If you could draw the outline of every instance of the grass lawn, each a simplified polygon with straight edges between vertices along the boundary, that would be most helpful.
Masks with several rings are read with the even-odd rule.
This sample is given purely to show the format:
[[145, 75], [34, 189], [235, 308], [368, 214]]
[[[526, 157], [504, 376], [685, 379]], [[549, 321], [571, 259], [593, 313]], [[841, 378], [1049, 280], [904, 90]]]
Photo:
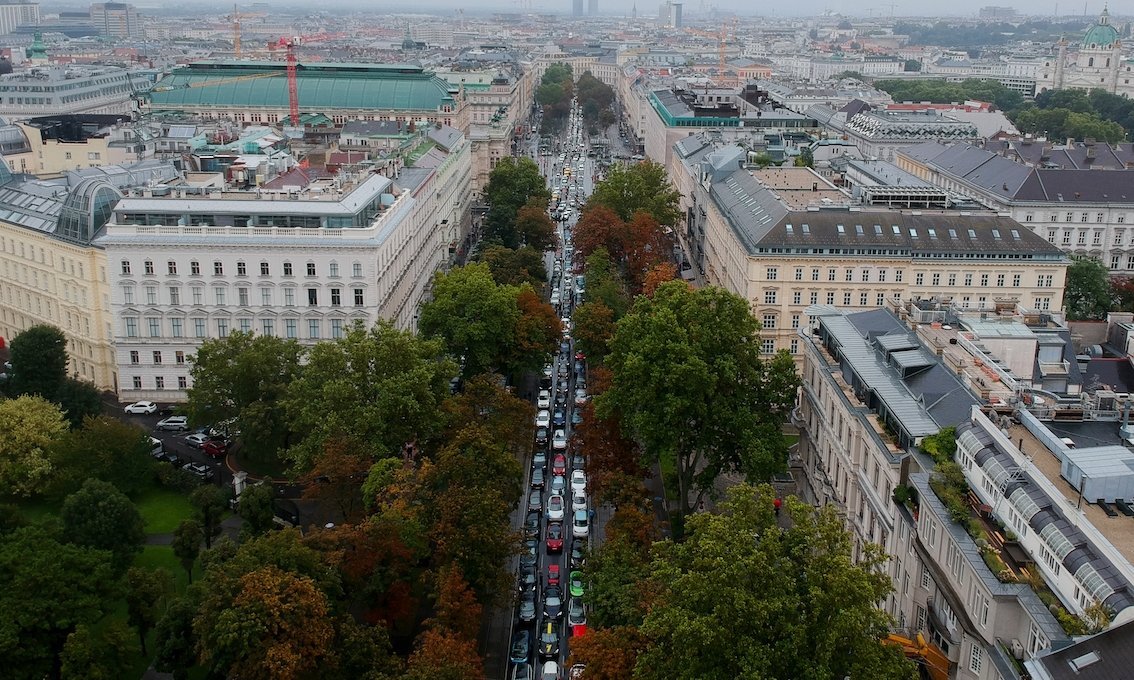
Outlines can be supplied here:
[[[164, 568], [173, 575], [177, 593], [183, 593], [188, 585], [188, 576], [169, 546], [157, 545], [145, 545], [142, 553], [135, 558], [135, 565], [148, 569]], [[194, 571], [195, 576], [199, 576], [199, 570], [195, 567]]]
[[145, 492], [134, 501], [143, 518], [145, 525], [145, 531], [149, 534], [169, 533], [173, 532], [182, 520], [192, 517], [192, 509], [185, 493], [158, 487], [154, 487]]

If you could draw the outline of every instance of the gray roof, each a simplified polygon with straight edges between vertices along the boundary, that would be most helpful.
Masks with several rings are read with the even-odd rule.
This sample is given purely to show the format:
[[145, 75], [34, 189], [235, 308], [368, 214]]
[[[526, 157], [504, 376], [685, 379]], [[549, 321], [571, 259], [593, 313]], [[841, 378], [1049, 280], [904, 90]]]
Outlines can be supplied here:
[[458, 130], [449, 126], [442, 125], [442, 126], [432, 128], [428, 133], [428, 137], [435, 142], [446, 151], [450, 151], [462, 141], [463, 137], [462, 133]]
[[1096, 635], [1078, 640], [1074, 644], [1058, 649], [1048, 649], [1025, 663], [1036, 680], [1112, 680], [1128, 676], [1134, 664], [1134, 625], [1128, 622], [1111, 628]]

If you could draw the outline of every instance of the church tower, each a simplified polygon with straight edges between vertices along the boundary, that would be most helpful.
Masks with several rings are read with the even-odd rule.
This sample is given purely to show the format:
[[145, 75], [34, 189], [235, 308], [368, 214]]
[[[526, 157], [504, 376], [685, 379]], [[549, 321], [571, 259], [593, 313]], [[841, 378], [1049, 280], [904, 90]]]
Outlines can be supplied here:
[[1075, 82], [1067, 83], [1067, 86], [1086, 88], [1099, 88], [1111, 93], [1116, 92], [1118, 75], [1122, 61], [1122, 45], [1118, 30], [1111, 24], [1108, 10], [1105, 6], [1097, 23], [1088, 30], [1084, 36], [1076, 60], [1078, 77]]

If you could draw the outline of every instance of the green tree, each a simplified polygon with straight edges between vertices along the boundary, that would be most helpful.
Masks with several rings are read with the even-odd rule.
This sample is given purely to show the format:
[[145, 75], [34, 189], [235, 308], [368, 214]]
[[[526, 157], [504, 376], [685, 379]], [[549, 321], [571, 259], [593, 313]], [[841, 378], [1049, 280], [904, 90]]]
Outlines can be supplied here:
[[195, 518], [203, 531], [206, 548], [212, 547], [212, 541], [222, 533], [222, 522], [227, 511], [227, 494], [218, 487], [209, 484], [200, 486], [190, 494], [189, 500], [194, 509]]
[[243, 521], [242, 534], [246, 536], [258, 536], [272, 529], [274, 524], [273, 487], [265, 483], [246, 486], [239, 498], [238, 512]]
[[913, 59], [907, 59], [904, 63], [903, 70], [906, 72], [920, 72], [922, 69], [922, 64], [920, 61]]
[[615, 328], [613, 311], [600, 300], [582, 304], [576, 308], [573, 315], [574, 331], [573, 335], [576, 349], [583, 352], [592, 363], [602, 363], [609, 351], [609, 344], [614, 334]]
[[0, 401], [0, 495], [22, 497], [27, 497], [42, 491], [52, 477], [52, 465], [46, 450], [66, 431], [67, 425], [58, 407], [39, 396], [21, 396]]
[[501, 362], [511, 376], [519, 376], [526, 372], [537, 372], [549, 359], [558, 346], [561, 339], [562, 329], [561, 321], [550, 304], [543, 301], [529, 285], [514, 290], [516, 307], [520, 314], [517, 320], [514, 333], [515, 342]]
[[516, 325], [521, 314], [516, 304], [516, 291], [510, 287], [497, 285], [487, 264], [471, 264], [435, 275], [432, 300], [422, 305], [419, 321], [421, 332], [427, 336], [441, 338], [451, 355], [463, 358], [463, 375], [468, 376], [480, 374], [499, 366], [516, 341]]
[[65, 378], [57, 390], [55, 400], [59, 405], [69, 424], [73, 429], [81, 426], [86, 418], [99, 416], [103, 411], [103, 404], [100, 393], [94, 385], [83, 380], [72, 378]]
[[42, 527], [26, 527], [0, 537], [0, 611], [0, 658], [4, 659], [6, 676], [19, 680], [59, 676], [61, 662], [60, 655], [69, 635], [81, 624], [94, 624], [111, 610], [118, 580], [111, 569], [111, 553], [60, 542]]
[[610, 209], [626, 223], [639, 211], [648, 213], [662, 226], [672, 226], [677, 224], [681, 216], [679, 204], [680, 195], [670, 183], [665, 169], [662, 165], [647, 160], [630, 166], [614, 165], [604, 180], [597, 185], [587, 203], [588, 207], [602, 205]]
[[588, 301], [600, 302], [611, 310], [615, 320], [622, 318], [629, 308], [631, 300], [626, 284], [619, 275], [610, 254], [605, 247], [599, 247], [586, 258], [585, 279], [585, 294]]
[[101, 629], [100, 633], [95, 633], [90, 625], [81, 624], [69, 635], [61, 653], [60, 677], [64, 680], [117, 680], [127, 674], [131, 665], [133, 651], [130, 644], [130, 632], [125, 625], [117, 621], [112, 621]]
[[516, 225], [517, 213], [531, 201], [545, 207], [551, 196], [537, 164], [527, 156], [517, 159], [506, 157], [499, 161], [490, 174], [488, 183], [484, 190], [484, 197], [490, 208], [484, 222], [484, 238], [487, 243], [498, 243], [511, 249], [521, 246], [521, 237]]
[[[306, 433], [287, 453], [297, 471], [306, 471], [329, 441], [346, 435], [365, 446], [366, 454], [376, 459], [401, 453], [405, 443], [430, 436], [440, 425], [439, 406], [449, 392], [449, 382], [457, 373], [457, 366], [444, 355], [444, 344], [397, 329], [389, 322], [380, 320], [369, 332], [357, 325], [350, 328], [342, 338], [317, 344], [311, 351], [300, 378], [291, 383], [286, 402], [286, 412], [296, 431]], [[491, 279], [486, 266], [480, 265], [490, 284]], [[426, 315], [423, 309], [422, 324], [424, 329]]]
[[212, 424], [232, 421], [241, 433], [241, 445], [243, 453], [256, 460], [273, 460], [292, 443], [295, 435], [283, 405], [290, 384], [298, 377], [306, 351], [294, 340], [234, 331], [225, 338], [205, 340], [195, 354], [191, 370], [193, 385], [187, 392], [189, 417], [193, 423]]
[[547, 250], [556, 244], [557, 240], [555, 224], [547, 214], [547, 201], [540, 194], [530, 198], [516, 213], [514, 223], [517, 239], [520, 244], [540, 252]]
[[160, 671], [172, 673], [174, 680], [187, 680], [188, 670], [197, 664], [196, 639], [193, 629], [193, 622], [196, 612], [196, 602], [188, 597], [182, 597], [172, 601], [159, 620], [155, 629], [155, 648], [154, 668]]
[[132, 562], [135, 555], [141, 552], [145, 539], [144, 524], [140, 513], [128, 497], [111, 484], [97, 479], [88, 479], [79, 490], [64, 499], [60, 513], [64, 538], [72, 544], [111, 552], [112, 564], [117, 574], [123, 574]]
[[171, 546], [172, 551], [188, 574], [189, 583], [193, 582], [193, 566], [201, 550], [201, 545], [205, 539], [205, 534], [200, 522], [192, 519], [183, 519], [173, 533], [173, 538]]
[[805, 146], [800, 149], [800, 153], [795, 159], [793, 163], [795, 167], [803, 167], [814, 168], [814, 159], [813, 154], [810, 148]]
[[49, 325], [36, 325], [26, 329], [11, 340], [10, 357], [12, 368], [9, 387], [12, 395], [38, 395], [50, 401], [55, 401], [61, 385], [67, 377], [68, 358], [66, 348], [66, 337], [60, 329]]
[[712, 490], [717, 477], [724, 472], [742, 473], [748, 480], [763, 481], [786, 468], [787, 446], [779, 429], [795, 400], [798, 379], [790, 355], [762, 358], [756, 321], [746, 300], [714, 286], [695, 290], [679, 280], [662, 284], [651, 299], [640, 295], [630, 312], [619, 321], [606, 363], [613, 371], [613, 386], [596, 398], [596, 409], [601, 418], [619, 412], [624, 430], [638, 439], [650, 461], [675, 471], [672, 479], [662, 479], [667, 484], [675, 484], [678, 522]]
[[481, 260], [489, 266], [493, 278], [499, 286], [520, 286], [526, 283], [539, 291], [547, 281], [547, 270], [542, 253], [533, 248], [525, 246], [514, 250], [500, 246], [489, 246], [481, 254]]
[[1089, 257], [1073, 256], [1071, 265], [1066, 270], [1064, 305], [1068, 319], [1073, 321], [1086, 320], [1102, 320], [1112, 308], [1114, 303], [1114, 296], [1109, 278], [1109, 273], [1105, 265], [1097, 259]]
[[126, 584], [125, 595], [127, 607], [127, 620], [137, 631], [143, 656], [148, 656], [146, 637], [156, 624], [160, 616], [159, 605], [168, 593], [172, 592], [172, 575], [164, 569], [146, 569], [138, 567], [130, 567], [126, 574]]
[[886, 560], [877, 547], [870, 543], [856, 560], [852, 554], [852, 539], [831, 505], [817, 510], [790, 497], [785, 505], [791, 527], [779, 529], [773, 509], [774, 491], [768, 486], [756, 488], [744, 484], [731, 488], [719, 514], [700, 513], [690, 518], [688, 537], [683, 543], [664, 542], [656, 545], [651, 566], [650, 588], [655, 596], [640, 628], [648, 643], [637, 661], [634, 677], [640, 680], [693, 678], [709, 680], [743, 677], [786, 678], [844, 678], [913, 679], [915, 669], [896, 647], [881, 643], [894, 621], [878, 605], [893, 589], [884, 567]]
[[78, 490], [86, 479], [96, 479], [113, 484], [122, 493], [133, 496], [152, 485], [154, 475], [153, 470], [154, 462], [150, 455], [151, 443], [145, 432], [135, 425], [106, 415], [93, 418], [88, 417], [82, 428], [64, 433], [47, 448], [47, 456], [53, 469], [53, 478], [50, 487], [52, 495], [61, 498]]

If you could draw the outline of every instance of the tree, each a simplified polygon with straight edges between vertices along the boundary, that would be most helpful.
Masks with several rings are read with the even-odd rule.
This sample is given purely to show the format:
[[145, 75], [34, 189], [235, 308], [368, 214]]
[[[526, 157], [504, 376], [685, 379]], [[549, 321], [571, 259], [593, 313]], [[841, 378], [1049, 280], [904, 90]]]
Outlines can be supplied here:
[[393, 680], [402, 676], [402, 661], [393, 651], [389, 633], [384, 626], [359, 624], [349, 614], [334, 618], [335, 640], [333, 644], [333, 657], [328, 659], [319, 669], [319, 677], [331, 680]]
[[615, 328], [613, 311], [600, 300], [581, 304], [574, 310], [573, 321], [574, 325], [573, 334], [576, 349], [583, 352], [591, 363], [601, 363], [609, 352], [609, 344], [614, 334]]
[[195, 619], [194, 629], [198, 637], [198, 651], [203, 661], [229, 677], [281, 680], [303, 677], [320, 665], [321, 660], [330, 654], [334, 634], [326, 596], [311, 579], [269, 565], [241, 576], [230, 603], [218, 610], [208, 599]]
[[1113, 307], [1114, 299], [1108, 271], [1103, 263], [1094, 257], [1072, 256], [1072, 262], [1066, 271], [1064, 306], [1068, 319], [1073, 321], [1086, 320], [1102, 320]]
[[641, 455], [635, 442], [621, 434], [618, 417], [602, 418], [596, 415], [593, 403], [589, 402], [581, 407], [582, 421], [575, 429], [573, 436], [578, 443], [580, 449], [586, 452], [586, 466], [588, 481], [592, 497], [598, 502], [604, 502], [608, 500], [605, 496], [607, 482], [612, 475], [623, 474], [640, 480], [648, 473], [641, 465]]
[[590, 629], [586, 635], [571, 641], [571, 656], [567, 665], [582, 664], [586, 666], [586, 680], [624, 680], [632, 677], [638, 656], [645, 647], [645, 640], [635, 626], [618, 626], [610, 628]]
[[127, 620], [137, 631], [143, 656], [148, 656], [146, 638], [158, 621], [160, 613], [158, 605], [168, 593], [172, 591], [172, 575], [164, 569], [151, 570], [138, 567], [130, 567], [126, 575], [126, 584], [125, 595], [127, 607]]
[[503, 360], [503, 364], [512, 375], [518, 375], [528, 371], [535, 372], [546, 363], [561, 341], [562, 328], [561, 321], [550, 304], [543, 302], [529, 285], [515, 291], [515, 304], [520, 314], [516, 322], [514, 333], [514, 344], [509, 354]]
[[922, 63], [915, 59], [908, 59], [904, 61], [903, 70], [906, 72], [920, 72], [922, 69]]
[[435, 598], [435, 616], [429, 623], [430, 627], [450, 631], [468, 640], [476, 640], [480, 629], [483, 609], [457, 567], [448, 566], [441, 569], [438, 577]]
[[54, 326], [46, 325], [35, 325], [24, 330], [11, 340], [10, 357], [12, 368], [9, 387], [12, 395], [38, 395], [49, 401], [55, 401], [60, 387], [67, 377], [68, 356], [66, 350], [67, 341], [63, 332]]
[[130, 499], [111, 484], [95, 479], [88, 479], [77, 492], [73, 493], [64, 500], [60, 513], [64, 539], [73, 544], [110, 552], [112, 556], [112, 566], [118, 575], [124, 574], [136, 555], [141, 552], [146, 536], [141, 515]]
[[184, 519], [173, 532], [173, 540], [171, 546], [172, 551], [188, 574], [189, 583], [193, 582], [193, 566], [200, 552], [201, 546], [205, 539], [205, 534], [200, 522], [192, 519]]
[[150, 456], [151, 442], [145, 432], [135, 425], [107, 416], [94, 418], [88, 417], [81, 429], [63, 433], [58, 439], [50, 444], [46, 452], [53, 471], [53, 477], [50, 487], [52, 495], [61, 498], [76, 491], [86, 479], [96, 479], [113, 484], [120, 491], [130, 497], [149, 487], [153, 480], [153, 460]]
[[793, 163], [794, 167], [803, 167], [814, 168], [814, 159], [813, 154], [810, 148], [805, 146], [800, 149], [800, 153], [795, 159]]
[[536, 412], [531, 402], [517, 397], [510, 391], [501, 386], [495, 375], [483, 374], [469, 379], [461, 392], [448, 398], [443, 407], [446, 418], [446, 428], [442, 437], [442, 442], [456, 441], [467, 426], [475, 425], [484, 428], [498, 442], [517, 455], [524, 455], [529, 452], [532, 438], [532, 423]]
[[187, 680], [188, 670], [197, 664], [196, 639], [193, 629], [193, 622], [196, 612], [196, 602], [186, 597], [180, 597], [171, 602], [157, 623], [155, 630], [155, 651], [154, 666], [156, 670], [172, 673], [174, 680]]
[[816, 510], [791, 497], [785, 505], [791, 528], [779, 529], [773, 510], [774, 489], [743, 484], [731, 488], [719, 514], [700, 513], [690, 518], [688, 537], [683, 543], [664, 542], [655, 547], [649, 570], [654, 599], [639, 630], [648, 642], [638, 659], [634, 678], [701, 678], [708, 680], [742, 677], [795, 678], [913, 678], [913, 667], [897, 647], [881, 643], [893, 622], [886, 612], [876, 607], [893, 589], [884, 568], [885, 558], [876, 546], [868, 543], [857, 560], [852, 555], [852, 539], [831, 505]]
[[189, 500], [194, 509], [195, 517], [201, 528], [207, 549], [212, 547], [212, 541], [222, 533], [222, 521], [227, 511], [227, 494], [218, 487], [211, 485], [201, 485], [190, 494]]
[[615, 320], [620, 319], [626, 312], [630, 305], [631, 298], [626, 284], [616, 270], [616, 265], [605, 247], [599, 247], [586, 260], [585, 276], [586, 284], [586, 298], [593, 302], [601, 302], [611, 309]]
[[668, 262], [673, 252], [673, 239], [649, 213], [639, 211], [626, 224], [623, 246], [624, 258], [623, 266], [627, 283], [633, 293], [640, 292], [645, 277], [653, 266]]
[[117, 621], [112, 621], [96, 634], [90, 625], [81, 624], [69, 635], [61, 653], [60, 677], [64, 680], [115, 680], [127, 674], [132, 663], [132, 652], [129, 640], [130, 632], [125, 625]]
[[[749, 480], [762, 481], [785, 469], [788, 449], [779, 428], [794, 403], [798, 381], [791, 357], [761, 358], [757, 323], [746, 300], [714, 286], [695, 290], [676, 280], [660, 286], [652, 298], [638, 297], [631, 311], [619, 321], [606, 363], [615, 377], [611, 388], [596, 398], [596, 411], [601, 418], [618, 413], [624, 430], [640, 443], [652, 463], [675, 470], [673, 479], [662, 478], [665, 485], [676, 485], [678, 522], [711, 491], [718, 476], [725, 471], [739, 472]], [[680, 536], [680, 523], [673, 530]]]
[[295, 340], [235, 331], [224, 338], [205, 340], [197, 350], [190, 372], [193, 377], [193, 385], [188, 391], [188, 413], [192, 422], [213, 424], [232, 421], [241, 434], [242, 453], [255, 460], [273, 460], [291, 444], [295, 435], [283, 405], [290, 384], [298, 377], [306, 351]]
[[42, 491], [52, 474], [51, 463], [46, 453], [49, 446], [66, 431], [67, 425], [58, 407], [39, 396], [20, 396], [14, 399], [0, 400], [0, 495], [26, 497]]
[[516, 305], [516, 294], [514, 289], [496, 284], [486, 264], [470, 264], [435, 276], [433, 290], [433, 299], [422, 305], [418, 326], [426, 337], [440, 337], [451, 355], [463, 358], [462, 372], [466, 377], [486, 372], [498, 366], [514, 345], [516, 325], [521, 313]]
[[484, 239], [490, 243], [498, 243], [509, 248], [517, 248], [522, 240], [516, 226], [517, 215], [521, 208], [531, 202], [544, 206], [549, 202], [551, 195], [537, 164], [526, 156], [518, 159], [507, 157], [501, 159], [492, 171], [484, 191], [484, 197], [489, 205], [489, 211], [484, 220]]
[[65, 378], [57, 390], [55, 399], [68, 421], [70, 427], [77, 428], [81, 426], [86, 418], [99, 416], [103, 410], [103, 404], [100, 393], [94, 385], [83, 380], [72, 378]]
[[467, 639], [448, 631], [428, 629], [419, 636], [416, 649], [410, 657], [404, 680], [476, 680], [484, 678], [483, 662], [478, 654], [476, 641]]
[[[590, 621], [600, 628], [639, 625], [647, 610], [646, 579], [649, 574], [649, 552], [656, 535], [652, 523], [654, 518], [639, 509], [631, 507], [619, 507], [611, 519], [605, 540], [589, 559], [586, 573], [587, 583], [585, 598], [590, 607]], [[633, 514], [633, 520], [614, 522], [614, 519]]]
[[239, 498], [238, 513], [243, 520], [242, 535], [246, 537], [253, 537], [261, 535], [272, 529], [274, 525], [275, 510], [273, 505], [274, 497], [273, 487], [266, 483], [246, 485]]
[[642, 295], [651, 296], [662, 283], [677, 279], [677, 266], [671, 262], [661, 262], [650, 269], [646, 274], [643, 280], [642, 289]]
[[573, 230], [573, 239], [579, 257], [588, 258], [599, 249], [604, 249], [611, 259], [619, 261], [624, 257], [624, 239], [625, 223], [613, 209], [605, 205], [588, 203]]
[[60, 655], [69, 635], [81, 624], [91, 624], [101, 619], [112, 607], [117, 581], [111, 568], [111, 553], [60, 542], [42, 527], [25, 527], [0, 537], [0, 581], [5, 585], [0, 590], [0, 629], [0, 658], [4, 659], [6, 676], [20, 680], [59, 676], [60, 670]]
[[[373, 459], [399, 454], [406, 443], [429, 436], [440, 427], [439, 406], [449, 391], [449, 382], [457, 373], [457, 367], [444, 353], [444, 345], [439, 341], [421, 338], [410, 332], [396, 329], [389, 321], [379, 321], [369, 332], [357, 326], [351, 327], [343, 338], [313, 346], [300, 377], [290, 385], [286, 402], [286, 412], [296, 431], [306, 433], [287, 453], [298, 471], [306, 471], [329, 440], [348, 435], [365, 449], [366, 455]], [[422, 323], [424, 329], [426, 315], [423, 309]]]
[[534, 195], [515, 214], [515, 228], [518, 241], [521, 245], [532, 248], [538, 252], [544, 251], [555, 245], [557, 239], [555, 225], [546, 212], [548, 203], [541, 195]]
[[496, 283], [501, 286], [521, 286], [527, 283], [539, 291], [547, 281], [547, 272], [543, 254], [533, 248], [525, 246], [515, 250], [495, 245], [486, 248], [481, 255], [481, 260], [487, 264]]
[[303, 499], [317, 502], [322, 506], [332, 506], [338, 509], [341, 523], [352, 523], [361, 519], [363, 507], [361, 488], [372, 464], [366, 454], [366, 450], [353, 439], [345, 436], [340, 436], [328, 441], [320, 455], [316, 458], [312, 467], [300, 480], [304, 486]]
[[605, 205], [624, 221], [628, 221], [638, 212], [646, 212], [662, 226], [675, 226], [681, 217], [680, 195], [670, 183], [665, 169], [662, 165], [647, 160], [630, 166], [614, 165], [603, 181], [599, 182], [588, 202], [588, 206]]

